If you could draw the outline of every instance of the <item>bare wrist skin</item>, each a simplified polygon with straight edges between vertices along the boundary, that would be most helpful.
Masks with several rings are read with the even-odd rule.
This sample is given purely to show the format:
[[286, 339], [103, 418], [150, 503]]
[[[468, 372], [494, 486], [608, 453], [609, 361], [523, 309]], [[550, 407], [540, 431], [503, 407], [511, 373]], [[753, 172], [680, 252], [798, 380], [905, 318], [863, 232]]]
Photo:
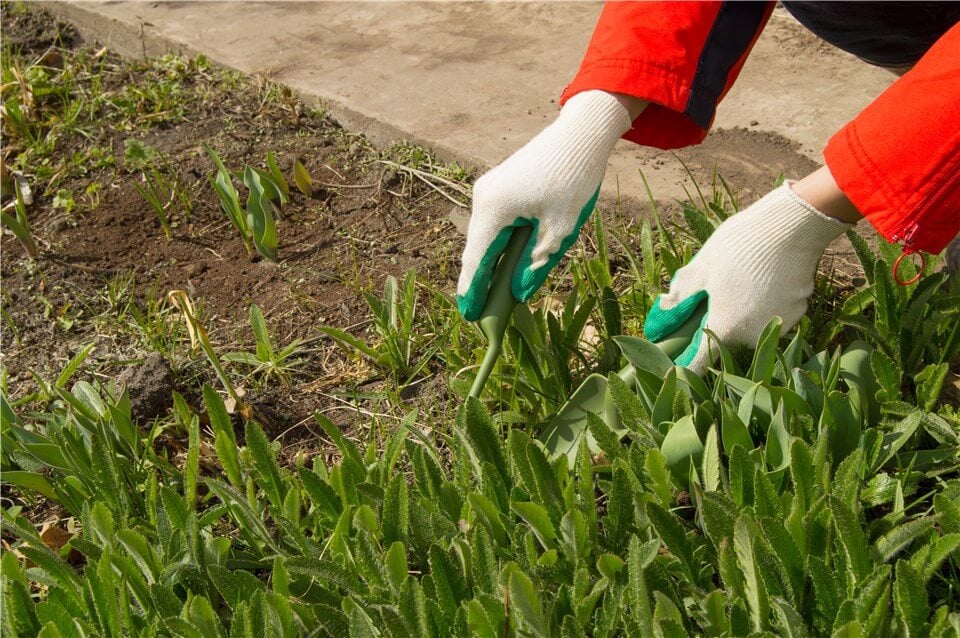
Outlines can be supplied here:
[[825, 215], [847, 223], [857, 223], [863, 216], [844, 194], [835, 181], [827, 166], [824, 166], [802, 179], [792, 184], [791, 189], [804, 200]]
[[609, 93], [621, 103], [627, 111], [631, 120], [635, 120], [643, 111], [649, 103], [648, 101], [634, 96], [617, 93]]

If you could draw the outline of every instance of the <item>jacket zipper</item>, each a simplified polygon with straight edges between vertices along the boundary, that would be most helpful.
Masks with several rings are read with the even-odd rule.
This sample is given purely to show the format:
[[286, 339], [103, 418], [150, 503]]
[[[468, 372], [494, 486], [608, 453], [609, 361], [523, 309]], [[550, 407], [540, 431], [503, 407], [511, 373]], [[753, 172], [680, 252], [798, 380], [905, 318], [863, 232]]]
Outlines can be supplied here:
[[913, 217], [913, 221], [909, 224], [900, 232], [892, 236], [891, 240], [903, 243], [902, 250], [902, 254], [911, 254], [917, 251], [913, 247], [916, 235], [919, 229], [920, 222], [929, 209], [945, 194], [960, 177], [960, 168], [945, 181], [941, 185], [928, 199]]

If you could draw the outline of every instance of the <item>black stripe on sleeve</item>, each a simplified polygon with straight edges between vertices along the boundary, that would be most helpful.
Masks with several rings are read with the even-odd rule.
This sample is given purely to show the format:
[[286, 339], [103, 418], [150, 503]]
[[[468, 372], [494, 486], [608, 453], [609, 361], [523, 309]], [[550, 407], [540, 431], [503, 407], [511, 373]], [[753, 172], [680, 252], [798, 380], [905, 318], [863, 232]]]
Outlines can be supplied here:
[[721, 6], [702, 50], [684, 113], [705, 130], [709, 125], [731, 69], [747, 48], [762, 23], [767, 10], [768, 2], [723, 1]]

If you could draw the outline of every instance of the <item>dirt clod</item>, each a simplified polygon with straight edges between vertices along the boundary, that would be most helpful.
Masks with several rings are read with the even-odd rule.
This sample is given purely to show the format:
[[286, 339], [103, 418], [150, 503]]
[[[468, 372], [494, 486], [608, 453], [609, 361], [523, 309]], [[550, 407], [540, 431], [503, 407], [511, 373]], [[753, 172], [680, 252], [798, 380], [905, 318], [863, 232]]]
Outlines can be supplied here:
[[131, 400], [132, 415], [135, 422], [145, 422], [163, 415], [172, 406], [173, 374], [167, 362], [159, 354], [152, 354], [147, 356], [141, 364], [127, 369], [118, 377], [118, 382], [127, 389]]

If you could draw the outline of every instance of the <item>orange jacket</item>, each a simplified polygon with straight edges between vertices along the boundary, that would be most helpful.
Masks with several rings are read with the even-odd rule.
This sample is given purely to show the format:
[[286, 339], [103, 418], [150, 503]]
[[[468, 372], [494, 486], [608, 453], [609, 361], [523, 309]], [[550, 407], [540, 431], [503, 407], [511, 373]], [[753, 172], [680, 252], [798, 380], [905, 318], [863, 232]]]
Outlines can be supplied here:
[[[839, 187], [886, 240], [903, 242], [905, 252], [940, 252], [960, 229], [960, 23], [942, 34], [916, 64], [830, 139], [824, 152], [826, 162]], [[775, 5], [771, 2], [609, 2], [604, 8], [578, 73], [561, 97], [561, 104], [579, 91], [598, 89], [632, 95], [651, 102], [624, 137], [641, 145], [670, 149], [701, 143], [713, 122], [716, 106], [730, 89]]]

